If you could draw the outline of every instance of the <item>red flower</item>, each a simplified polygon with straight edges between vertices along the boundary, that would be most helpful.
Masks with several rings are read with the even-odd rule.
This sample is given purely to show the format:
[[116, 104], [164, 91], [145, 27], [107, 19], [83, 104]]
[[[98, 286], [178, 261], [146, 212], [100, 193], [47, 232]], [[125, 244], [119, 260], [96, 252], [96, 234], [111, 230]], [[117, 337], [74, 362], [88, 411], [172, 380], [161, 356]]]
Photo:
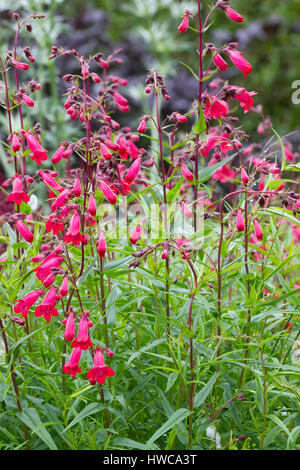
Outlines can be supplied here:
[[65, 227], [61, 220], [57, 217], [56, 217], [52, 214], [51, 214], [48, 219], [46, 223], [45, 227], [48, 232], [53, 231], [53, 234], [58, 235], [60, 231], [63, 231]]
[[106, 145], [102, 143], [100, 145], [100, 149], [101, 153], [103, 156], [105, 160], [111, 160], [112, 156], [112, 155], [109, 151]]
[[88, 205], [88, 211], [91, 216], [94, 217], [96, 216], [97, 206], [96, 201], [93, 195], [91, 194], [89, 198]]
[[241, 170], [241, 178], [244, 185], [247, 185], [249, 181], [249, 178], [247, 173], [245, 169], [243, 167]]
[[17, 69], [22, 70], [27, 70], [29, 69], [29, 65], [25, 63], [20, 62], [16, 60], [11, 60], [11, 64]]
[[187, 204], [185, 204], [182, 200], [181, 205], [182, 212], [187, 218], [191, 218], [193, 216], [193, 212]]
[[101, 180], [100, 183], [100, 188], [102, 192], [105, 197], [111, 204], [115, 204], [117, 199], [115, 194], [110, 188], [105, 181]]
[[177, 121], [177, 122], [184, 123], [186, 123], [188, 120], [189, 119], [185, 116], [177, 112], [175, 113], [175, 117]]
[[134, 244], [141, 238], [141, 228], [140, 226], [136, 226], [129, 238], [131, 243]]
[[117, 104], [122, 107], [127, 107], [128, 105], [128, 100], [121, 95], [120, 93], [116, 92], [114, 94], [114, 98]]
[[35, 316], [39, 317], [43, 315], [45, 319], [48, 323], [51, 319], [51, 316], [57, 316], [58, 312], [55, 307], [56, 301], [56, 288], [53, 288], [48, 291], [40, 305], [35, 309]]
[[68, 277], [65, 277], [63, 280], [62, 284], [59, 290], [60, 295], [63, 297], [64, 297], [68, 294], [69, 288], [69, 282]]
[[218, 69], [222, 72], [226, 71], [228, 67], [226, 61], [222, 58], [220, 54], [216, 54], [215, 56], [214, 54], [213, 60], [214, 64], [218, 67]]
[[51, 269], [54, 268], [59, 268], [63, 260], [63, 258], [59, 256], [54, 253], [52, 253], [46, 257], [41, 265], [33, 270], [36, 274], [37, 278], [43, 283], [51, 273]]
[[66, 243], [72, 242], [74, 245], [78, 245], [83, 241], [83, 237], [80, 232], [80, 223], [81, 225], [80, 217], [77, 211], [73, 214], [73, 215], [70, 221], [70, 225], [69, 229], [62, 240]]
[[16, 134], [13, 134], [12, 139], [12, 148], [14, 152], [15, 152], [19, 151], [21, 146], [20, 145], [21, 140], [19, 138]]
[[26, 105], [28, 105], [30, 107], [34, 107], [35, 103], [34, 102], [29, 96], [24, 93], [23, 95], [22, 93], [22, 98]]
[[64, 145], [60, 145], [58, 149], [54, 154], [51, 159], [51, 162], [54, 164], [58, 163], [62, 158], [64, 158], [65, 147]]
[[193, 181], [194, 177], [193, 173], [189, 170], [185, 164], [182, 164], [181, 167], [182, 174], [186, 180], [190, 182]]
[[76, 348], [78, 347], [83, 350], [87, 350], [90, 347], [92, 347], [92, 343], [91, 340], [88, 335], [88, 323], [87, 319], [85, 315], [82, 315], [79, 323], [78, 332], [78, 336], [74, 339], [72, 343], [72, 347]]
[[212, 97], [212, 102], [208, 101], [205, 109], [204, 113], [207, 118], [214, 117], [212, 118], [217, 119], [222, 116], [227, 116], [228, 111], [228, 107], [226, 102], [222, 100], [219, 100], [214, 97]]
[[257, 220], [255, 218], [254, 222], [254, 226], [255, 234], [258, 240], [262, 240], [263, 236], [263, 233], [259, 224]]
[[54, 189], [58, 191], [58, 192], [62, 192], [63, 191], [63, 187], [58, 183], [56, 181], [51, 175], [46, 172], [42, 170], [41, 169], [38, 173], [41, 177], [42, 178], [44, 183], [48, 188], [49, 190], [49, 186]]
[[229, 7], [228, 7], [225, 9], [225, 13], [227, 17], [236, 22], [243, 22], [244, 20], [243, 16], [241, 15], [237, 12], [231, 8]]
[[30, 307], [36, 302], [40, 295], [41, 295], [45, 292], [42, 290], [36, 290], [38, 291], [33, 291], [24, 296], [23, 299], [19, 299], [15, 301], [18, 302], [14, 307], [14, 312], [17, 313], [21, 313], [24, 318], [27, 319], [28, 312]]
[[142, 134], [145, 132], [147, 125], [147, 119], [144, 117], [141, 121], [137, 129], [137, 133], [138, 132]]
[[137, 175], [140, 169], [140, 167], [141, 159], [139, 158], [137, 159], [136, 159], [130, 167], [125, 177], [125, 181], [127, 184], [131, 184], [133, 182]]
[[240, 51], [233, 49], [235, 50], [229, 50], [227, 51], [233, 64], [243, 72], [245, 79], [247, 76], [247, 74], [251, 73], [252, 69], [252, 67], [250, 63], [245, 59]]
[[236, 224], [237, 230], [241, 232], [244, 231], [245, 226], [244, 223], [243, 216], [241, 210], [239, 209], [237, 213], [236, 222]]
[[87, 374], [87, 377], [92, 385], [94, 385], [98, 382], [99, 384], [103, 384], [105, 382], [106, 378], [107, 377], [111, 377], [115, 375], [115, 372], [109, 367], [104, 365], [104, 357], [100, 349], [97, 349], [94, 358], [94, 367], [89, 370]]
[[69, 360], [63, 367], [63, 372], [65, 373], [69, 373], [73, 377], [78, 373], [82, 372], [81, 371], [80, 367], [78, 365], [80, 360], [81, 354], [81, 349], [78, 347], [73, 350]]
[[12, 193], [8, 195], [8, 201], [13, 201], [18, 205], [20, 205], [22, 201], [27, 202], [30, 200], [29, 196], [23, 191], [21, 178], [18, 176], [16, 176], [13, 183], [13, 189]]
[[181, 34], [182, 33], [186, 32], [189, 26], [189, 16], [187, 15], [185, 15], [183, 19], [178, 28], [178, 30]]
[[243, 88], [236, 86], [237, 87], [233, 87], [236, 91], [235, 95], [234, 93], [234, 98], [239, 101], [241, 106], [244, 110], [244, 113], [248, 113], [249, 109], [253, 107], [254, 103], [252, 96], [256, 95], [257, 93], [253, 91], [249, 92]]
[[25, 224], [20, 220], [19, 219], [16, 223], [16, 227], [18, 230], [23, 239], [29, 243], [32, 243], [34, 237]]
[[24, 133], [27, 141], [28, 146], [32, 152], [33, 154], [32, 160], [35, 160], [38, 165], [40, 165], [42, 160], [43, 161], [47, 160], [47, 153], [46, 151], [40, 144], [34, 136], [28, 133]]
[[103, 233], [101, 231], [97, 244], [97, 250], [100, 258], [103, 258], [105, 256], [106, 250], [106, 243], [105, 238]]
[[61, 322], [66, 325], [64, 336], [67, 342], [68, 341], [72, 341], [74, 338], [75, 334], [75, 330], [74, 317], [73, 313], [69, 313], [71, 314]]
[[76, 197], [79, 197], [81, 194], [81, 189], [82, 191], [81, 184], [80, 180], [77, 174], [75, 180], [75, 181], [72, 189], [74, 194], [75, 194]]

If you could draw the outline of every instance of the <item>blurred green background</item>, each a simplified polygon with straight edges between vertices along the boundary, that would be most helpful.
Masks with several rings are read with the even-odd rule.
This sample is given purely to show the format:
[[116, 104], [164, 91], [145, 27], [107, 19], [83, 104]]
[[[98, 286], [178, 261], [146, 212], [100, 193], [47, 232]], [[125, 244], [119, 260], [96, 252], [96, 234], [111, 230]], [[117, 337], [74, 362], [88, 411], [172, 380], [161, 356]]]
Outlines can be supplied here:
[[[42, 83], [44, 92], [36, 94], [36, 108], [28, 110], [27, 116], [28, 124], [39, 121], [47, 133], [45, 138], [49, 149], [55, 149], [60, 141], [75, 136], [78, 131], [77, 124], [68, 120], [63, 109], [61, 95], [67, 91], [61, 77], [64, 73], [71, 72], [74, 62], [69, 60], [47, 61], [51, 46], [60, 44], [66, 47], [75, 47], [82, 55], [100, 51], [107, 55], [116, 47], [122, 47], [124, 64], [112, 71], [130, 80], [124, 93], [130, 98], [132, 111], [127, 115], [121, 117], [122, 123], [135, 128], [142, 113], [149, 112], [150, 104], [144, 92], [144, 81], [148, 69], [154, 67], [165, 76], [171, 100], [163, 111], [169, 113], [175, 110], [186, 112], [196, 94], [197, 85], [192, 75], [180, 62], [184, 63], [197, 70], [197, 36], [191, 31], [181, 35], [176, 31], [186, 8], [196, 13], [197, 8], [196, 1], [163, 0], [91, 0], [84, 2], [80, 0], [17, 0], [13, 2], [2, 0], [0, 4], [0, 24], [1, 56], [5, 56], [8, 43], [12, 46], [14, 23], [10, 16], [15, 10], [23, 16], [36, 11], [46, 15], [45, 19], [33, 22], [33, 32], [22, 35], [25, 44], [30, 45], [37, 60], [32, 69], [32, 77]], [[230, 66], [226, 76], [233, 83], [257, 92], [255, 104], [261, 103], [266, 116], [270, 116], [273, 126], [281, 136], [291, 133], [297, 149], [300, 141], [299, 134], [300, 104], [292, 104], [292, 83], [300, 78], [300, 0], [281, 1], [275, 0], [232, 0], [231, 6], [242, 14], [246, 20], [241, 24], [233, 23], [219, 9], [214, 16], [214, 22], [205, 37], [205, 42], [213, 42], [218, 46], [230, 41], [239, 41], [240, 49], [253, 66], [253, 71], [245, 80], [239, 70]], [[241, 121], [252, 140], [257, 139], [256, 129], [259, 122], [258, 116], [250, 113], [246, 116], [240, 113]], [[2, 114], [1, 130], [2, 138], [5, 133], [6, 122]], [[203, 15], [208, 12], [209, 0], [203, 0]]]

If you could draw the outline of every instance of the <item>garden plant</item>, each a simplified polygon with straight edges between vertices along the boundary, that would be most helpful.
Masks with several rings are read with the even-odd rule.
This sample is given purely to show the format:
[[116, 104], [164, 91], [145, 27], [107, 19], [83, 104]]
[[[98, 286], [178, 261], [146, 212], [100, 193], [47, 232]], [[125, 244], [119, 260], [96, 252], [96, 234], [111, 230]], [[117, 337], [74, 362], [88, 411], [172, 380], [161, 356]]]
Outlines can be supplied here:
[[[219, 45], [205, 40], [216, 15], [238, 27], [245, 19], [234, 9], [234, 0], [197, 1], [179, 17], [174, 29], [179, 41], [188, 30], [194, 34], [193, 67], [183, 64], [197, 84], [197, 94], [185, 112], [163, 113], [163, 104], [173, 99], [162, 72], [152, 67], [145, 78], [145, 97], [150, 109], [133, 127], [123, 125], [123, 113], [130, 114], [130, 98], [126, 93], [127, 80], [118, 75], [121, 50], [84, 56], [79, 50], [53, 44], [48, 61], [64, 60], [73, 71], [63, 75], [65, 116], [57, 116], [57, 134], [62, 135], [61, 125], [80, 130], [62, 142], [52, 154], [44, 143], [46, 130], [26, 117], [35, 109], [35, 96], [48, 92], [35, 74], [36, 61], [30, 46], [39, 23], [45, 21], [44, 11], [25, 17], [12, 11], [12, 28], [16, 29], [13, 47], [0, 59], [2, 112], [6, 116], [9, 132], [2, 144], [14, 173], [3, 181], [1, 189], [6, 201], [5, 212], [0, 214], [0, 449], [41, 450], [134, 449], [147, 450], [299, 450], [300, 421], [299, 410], [299, 252], [300, 232], [299, 159], [294, 146], [272, 126], [271, 118], [265, 115], [256, 91], [247, 88], [247, 76], [256, 72], [236, 41]], [[255, 115], [259, 139], [247, 133], [247, 114]], [[231, 68], [240, 72], [240, 85], [232, 85], [228, 72]], [[26, 46], [21, 36], [31, 37]]]

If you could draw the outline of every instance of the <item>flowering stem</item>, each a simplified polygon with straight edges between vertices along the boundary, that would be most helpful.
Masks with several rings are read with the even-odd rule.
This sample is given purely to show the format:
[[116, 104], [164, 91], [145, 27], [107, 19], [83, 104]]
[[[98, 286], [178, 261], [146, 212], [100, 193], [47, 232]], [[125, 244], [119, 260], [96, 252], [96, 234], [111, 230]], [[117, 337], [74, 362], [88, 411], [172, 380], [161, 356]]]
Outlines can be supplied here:
[[[19, 411], [19, 412], [23, 412], [21, 401], [19, 389], [17, 383], [15, 374], [13, 366], [13, 363], [11, 363], [11, 367], [10, 369], [13, 386], [15, 392], [16, 400]], [[10, 357], [8, 343], [4, 327], [1, 318], [0, 321], [0, 326], [1, 334], [3, 339], [5, 351], [6, 354], [8, 359], [8, 362], [10, 362]], [[27, 427], [22, 421], [23, 430], [24, 434], [24, 438], [26, 442], [27, 449], [29, 449], [30, 448], [29, 443], [29, 439]]]
[[104, 267], [103, 258], [100, 258], [100, 264], [99, 268], [100, 274], [100, 282], [101, 302], [101, 307], [104, 325], [104, 336], [106, 348], [110, 347], [109, 346], [109, 341], [107, 327], [106, 306], [105, 301], [104, 280], [103, 269]]
[[[164, 227], [165, 237], [167, 234], [167, 204], [166, 183], [165, 185], [166, 178], [166, 174], [163, 155], [162, 132], [162, 127], [160, 121], [159, 113], [158, 92], [158, 86], [156, 78], [156, 74], [154, 72], [155, 99], [156, 117], [156, 124], [158, 132], [160, 153], [161, 169], [162, 174], [161, 178], [163, 189], [164, 211], [163, 209], [164, 221]], [[170, 316], [169, 293], [169, 260], [170, 259], [166, 258], [166, 280], [165, 284], [166, 296], [166, 312], [167, 326], [166, 324], [167, 332], [167, 336], [170, 337]]]
[[[202, 79], [203, 81], [203, 34], [202, 27], [201, 8], [201, 4], [200, 0], [198, 0], [198, 22], [199, 44], [199, 71], [198, 94], [198, 119], [200, 119], [200, 109], [202, 98], [203, 84]], [[199, 134], [196, 134], [195, 145], [195, 152], [194, 156], [195, 162], [195, 178], [196, 182], [193, 189], [193, 195], [194, 203], [193, 201], [194, 213], [194, 232], [197, 232], [197, 213], [196, 209], [198, 192], [198, 187], [199, 165], [198, 147], [199, 141]]]

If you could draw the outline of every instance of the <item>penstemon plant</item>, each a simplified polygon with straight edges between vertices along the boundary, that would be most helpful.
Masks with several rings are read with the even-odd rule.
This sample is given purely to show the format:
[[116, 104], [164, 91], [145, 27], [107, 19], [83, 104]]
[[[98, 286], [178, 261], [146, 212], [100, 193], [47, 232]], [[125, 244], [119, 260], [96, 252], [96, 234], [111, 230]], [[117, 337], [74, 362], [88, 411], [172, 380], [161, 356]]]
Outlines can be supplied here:
[[[230, 83], [226, 73], [230, 62], [241, 74], [242, 85], [253, 68], [235, 42], [219, 46], [204, 40], [216, 14], [223, 14], [227, 20], [242, 24], [244, 17], [233, 9], [229, 0], [219, 0], [211, 7], [197, 0], [194, 12], [185, 9], [177, 30], [180, 36], [190, 28], [197, 37], [197, 72], [190, 69], [198, 84], [198, 94], [185, 114], [176, 112], [164, 117], [162, 103], [171, 99], [162, 74], [151, 68], [145, 82], [145, 92], [153, 101], [153, 115], [142, 116], [136, 130], [120, 124], [117, 115], [131, 111], [123, 90], [128, 81], [114, 74], [115, 67], [122, 62], [119, 49], [106, 57], [100, 52], [88, 57], [73, 49], [53, 46], [48, 60], [60, 58], [77, 63], [78, 74], [64, 74], [66, 116], [82, 130], [80, 139], [62, 142], [51, 158], [43, 143], [43, 131], [39, 123], [27, 129], [24, 120], [25, 109], [34, 107], [34, 93], [41, 93], [42, 85], [33, 79], [23, 84], [35, 61], [29, 47], [18, 47], [23, 28], [32, 31], [31, 21], [44, 18], [39, 13], [23, 19], [15, 12], [16, 31], [14, 47], [0, 63], [5, 92], [4, 108], [9, 126], [6, 148], [14, 163], [14, 175], [3, 183], [2, 190], [11, 206], [0, 218], [2, 250], [0, 324], [3, 347], [1, 371], [1, 410], [7, 431], [0, 430], [3, 448], [56, 449], [295, 449], [300, 431], [297, 382], [299, 349], [297, 318], [299, 307], [299, 201], [297, 174], [299, 170], [291, 144], [279, 136], [259, 105], [254, 106], [256, 92]], [[257, 132], [266, 138], [263, 144], [250, 140], [240, 123], [239, 106], [245, 115], [254, 111], [260, 120]], [[13, 129], [13, 115], [19, 114], [20, 129]], [[23, 430], [12, 435], [12, 427], [21, 421]], [[151, 143], [146, 149], [138, 145], [140, 138]]]

